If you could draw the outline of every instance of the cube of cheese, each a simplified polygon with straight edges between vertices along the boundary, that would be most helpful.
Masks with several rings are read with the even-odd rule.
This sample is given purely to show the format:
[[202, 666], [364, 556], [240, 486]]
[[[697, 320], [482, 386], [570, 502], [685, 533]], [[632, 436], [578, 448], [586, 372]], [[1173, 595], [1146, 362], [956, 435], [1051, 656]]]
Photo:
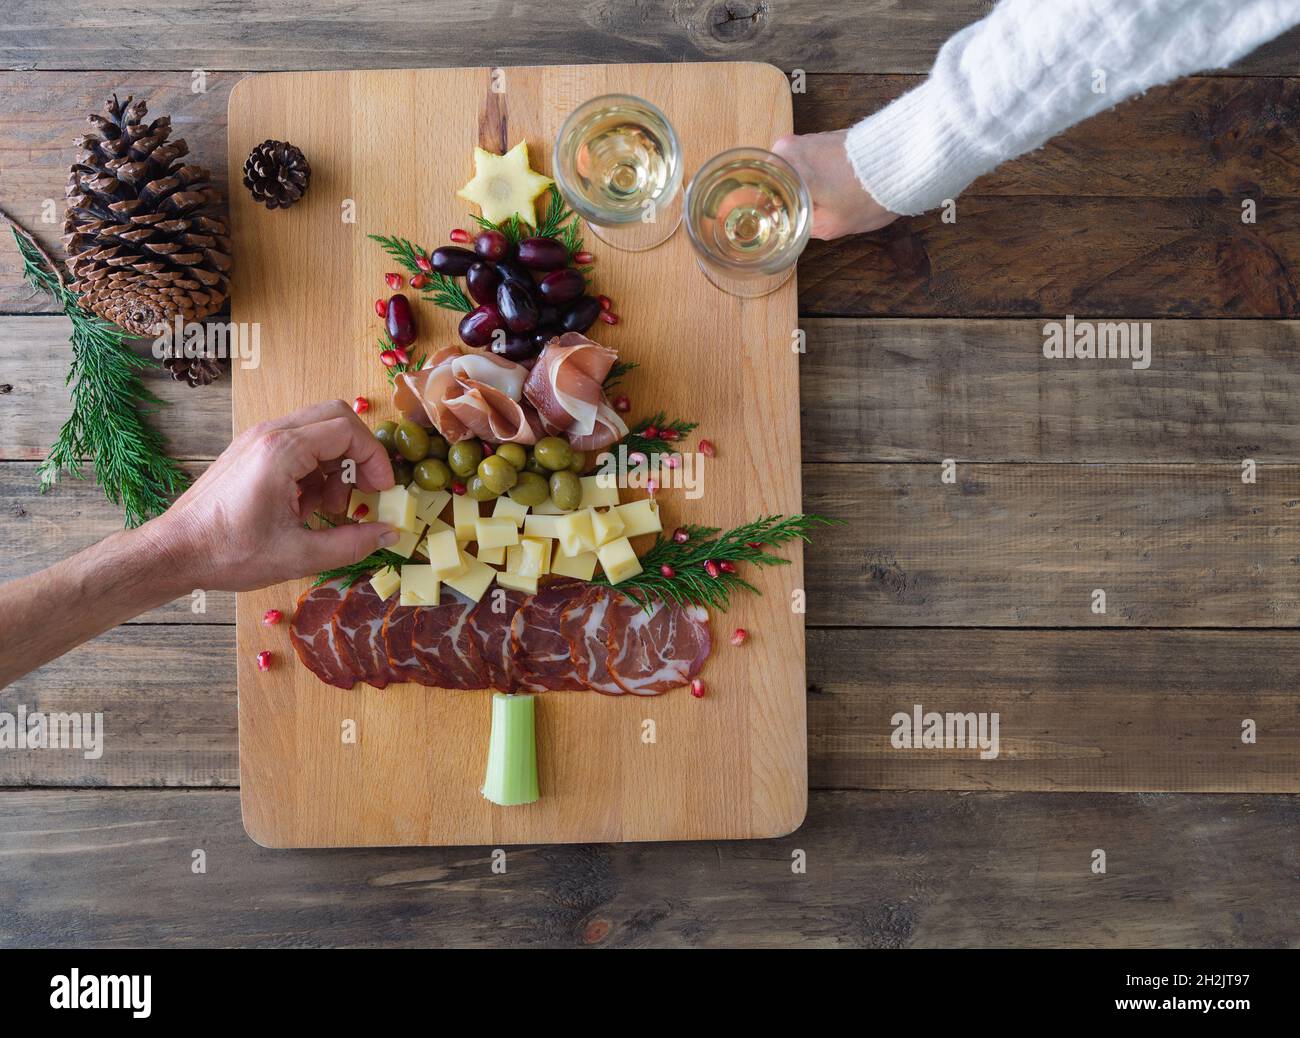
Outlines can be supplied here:
[[430, 561], [430, 566], [435, 575], [442, 580], [463, 574], [468, 566], [467, 558], [462, 550], [455, 530], [450, 529], [432, 534], [426, 540], [426, 553]]
[[371, 577], [370, 584], [381, 599], [386, 599], [399, 589], [401, 582], [400, 573], [390, 565], [379, 570]]
[[623, 536], [628, 538], [642, 534], [659, 532], [663, 530], [658, 504], [652, 499], [646, 498], [618, 506], [616, 510], [624, 522]]
[[425, 529], [425, 524], [417, 521], [418, 532], [412, 531], [401, 531], [398, 541], [387, 549], [406, 558], [411, 558], [417, 547], [421, 543]]
[[[346, 515], [361, 522], [374, 522], [377, 518], [377, 513], [379, 494], [374, 492], [364, 492], [354, 488], [351, 493]], [[355, 514], [358, 508], [363, 505], [365, 506], [363, 513], [359, 517]]]
[[528, 506], [519, 503], [507, 496], [501, 496], [496, 499], [492, 516], [496, 518], [510, 518], [514, 520], [517, 527], [522, 527], [528, 512]]
[[401, 530], [415, 530], [417, 521], [416, 517], [417, 499], [405, 486], [397, 486], [380, 492], [378, 500], [378, 521], [391, 524]]
[[476, 558], [482, 562], [497, 566], [503, 565], [505, 562], [507, 548], [503, 546], [492, 548], [484, 548], [480, 542], [476, 552]]
[[558, 529], [559, 515], [543, 515], [531, 514], [525, 518], [524, 529], [524, 536], [547, 539], [558, 539], [559, 535]]
[[618, 506], [619, 502], [619, 491], [614, 473], [581, 477], [582, 496], [579, 508]]
[[617, 584], [642, 572], [642, 567], [627, 537], [621, 537], [598, 548], [596, 554], [604, 573], [611, 584]]
[[592, 510], [592, 524], [595, 546], [600, 546], [622, 535], [625, 528], [625, 523], [620, 513], [614, 507], [605, 511]]
[[417, 519], [426, 523], [430, 523], [441, 515], [452, 495], [447, 491], [431, 491], [421, 488], [416, 484], [411, 484], [409, 488], [417, 497], [417, 508], [416, 513]]
[[503, 517], [499, 518], [491, 517], [477, 519], [475, 539], [481, 547], [495, 548], [512, 546], [519, 543], [519, 529], [512, 518]]
[[477, 603], [499, 572], [491, 566], [477, 559], [466, 556], [466, 570], [457, 576], [444, 578], [444, 583], [466, 597]]
[[590, 581], [594, 574], [597, 561], [597, 556], [594, 551], [586, 552], [570, 557], [557, 552], [551, 570], [552, 574], [567, 576], [577, 579]]
[[[535, 556], [539, 567], [539, 576], [548, 575], [551, 571], [552, 550], [555, 542], [549, 539], [525, 537], [520, 540], [520, 545], [523, 550], [525, 560]], [[518, 572], [526, 572], [522, 570]]]
[[561, 516], [557, 524], [559, 546], [562, 553], [569, 557], [592, 550], [596, 547], [592, 523], [593, 510], [588, 509], [574, 512]]
[[523, 538], [518, 545], [507, 549], [506, 560], [506, 570], [521, 576], [536, 578], [547, 574], [550, 569], [550, 551], [551, 541], [532, 538]]
[[456, 495], [452, 497], [453, 511], [453, 524], [457, 539], [463, 543], [473, 540], [476, 532], [475, 527], [480, 515], [478, 503], [467, 495]]
[[440, 604], [440, 582], [429, 566], [421, 564], [401, 566], [400, 580], [401, 590], [399, 606], [436, 606]]
[[452, 530], [453, 528], [445, 522], [439, 519], [434, 518], [427, 527], [425, 536], [420, 539], [415, 549], [415, 554], [421, 557], [427, 558], [427, 537], [437, 532]]
[[501, 586], [531, 594], [536, 594], [538, 590], [538, 576], [527, 576], [507, 571], [498, 571], [495, 575], [496, 583]]
[[566, 510], [559, 508], [549, 496], [542, 504], [532, 506], [532, 515], [560, 515], [567, 514]]

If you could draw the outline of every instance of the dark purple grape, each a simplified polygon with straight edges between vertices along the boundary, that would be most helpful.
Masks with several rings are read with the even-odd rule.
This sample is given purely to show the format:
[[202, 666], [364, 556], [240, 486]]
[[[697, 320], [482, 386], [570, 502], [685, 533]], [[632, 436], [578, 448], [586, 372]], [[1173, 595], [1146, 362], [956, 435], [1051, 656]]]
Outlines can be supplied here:
[[463, 342], [472, 347], [482, 347], [491, 344], [494, 333], [505, 328], [500, 312], [494, 305], [483, 305], [465, 315], [459, 323], [458, 332]]
[[481, 261], [473, 264], [466, 273], [466, 286], [471, 297], [480, 305], [488, 305], [495, 302], [498, 287], [503, 279], [495, 266], [487, 262]]
[[561, 321], [561, 327], [566, 331], [585, 333], [596, 321], [601, 311], [600, 302], [591, 296], [583, 296], [577, 300], [563, 317]]
[[464, 276], [467, 272], [470, 266], [478, 260], [478, 256], [470, 250], [456, 246], [445, 246], [435, 249], [430, 258], [431, 265], [436, 272], [455, 277]]
[[528, 289], [517, 281], [504, 281], [499, 287], [497, 295], [497, 307], [506, 326], [510, 331], [518, 333], [530, 332], [537, 327], [539, 313], [537, 305]]
[[534, 284], [531, 273], [516, 260], [508, 259], [497, 262], [496, 268], [504, 281], [516, 281], [524, 284], [531, 288]]
[[538, 288], [541, 298], [558, 306], [570, 302], [583, 294], [586, 287], [585, 278], [577, 269], [568, 268], [551, 272], [540, 281]]
[[539, 313], [537, 329], [540, 332], [556, 333], [560, 330], [561, 313], [557, 307], [547, 304], [542, 304], [539, 308]]
[[498, 336], [493, 342], [491, 348], [492, 352], [506, 359], [517, 362], [532, 359], [541, 351], [541, 345], [536, 344], [536, 337], [529, 335], [512, 335], [510, 336]]
[[548, 331], [533, 335], [532, 340], [538, 353], [556, 336], [555, 332]]
[[548, 237], [534, 237], [525, 239], [519, 243], [519, 261], [533, 270], [551, 271], [566, 267], [569, 261], [568, 249], [558, 240]]
[[417, 332], [414, 315], [408, 299], [403, 294], [396, 294], [389, 299], [386, 311], [386, 331], [394, 346], [404, 348], [409, 346], [415, 341]]
[[474, 248], [478, 255], [487, 260], [496, 261], [504, 259], [510, 247], [509, 241], [503, 233], [496, 230], [484, 230], [474, 239]]

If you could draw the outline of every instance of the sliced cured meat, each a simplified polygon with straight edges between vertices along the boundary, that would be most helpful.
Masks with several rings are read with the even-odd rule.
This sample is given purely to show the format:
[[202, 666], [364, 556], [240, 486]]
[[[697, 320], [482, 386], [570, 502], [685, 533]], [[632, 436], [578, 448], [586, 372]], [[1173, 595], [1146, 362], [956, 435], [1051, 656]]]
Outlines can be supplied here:
[[453, 345], [437, 351], [419, 371], [399, 374], [395, 379], [393, 403], [406, 417], [427, 426], [432, 425], [451, 443], [475, 436], [496, 442], [536, 443], [536, 425], [531, 421], [521, 401], [523, 388], [529, 373], [527, 368], [486, 351], [463, 352]]
[[383, 624], [390, 607], [389, 603], [380, 597], [368, 580], [358, 580], [345, 593], [331, 620], [338, 657], [349, 665], [349, 671], [359, 679], [380, 689], [385, 688], [392, 678], [388, 664], [388, 657], [383, 638]]
[[324, 683], [343, 689], [351, 689], [357, 677], [337, 651], [332, 620], [343, 599], [342, 580], [333, 580], [305, 591], [299, 599], [289, 629], [290, 640], [300, 661]]
[[578, 333], [570, 332], [551, 340], [544, 348], [530, 372], [523, 388], [524, 397], [536, 408], [547, 431], [552, 434], [565, 433], [579, 450], [602, 449], [626, 435], [627, 427], [605, 398], [603, 382], [617, 358], [617, 353]]
[[610, 678], [625, 691], [639, 695], [655, 695], [686, 684], [699, 672], [711, 649], [707, 611], [699, 607], [683, 607], [656, 599], [646, 610], [624, 596], [621, 601], [611, 605], [606, 618], [607, 667]]
[[414, 647], [413, 640], [419, 608], [397, 604], [400, 599], [395, 597], [383, 622], [383, 639], [388, 661], [388, 669], [395, 682], [407, 681], [431, 685], [430, 676]]
[[587, 687], [578, 675], [572, 647], [562, 629], [564, 613], [584, 595], [589, 585], [582, 581], [565, 578], [558, 578], [551, 581], [514, 614], [511, 624], [512, 662], [515, 682], [521, 691], [581, 690]]
[[574, 433], [571, 428], [568, 435], [571, 445], [575, 451], [590, 452], [602, 451], [620, 441], [628, 435], [628, 427], [616, 410], [612, 407], [606, 399], [602, 398], [598, 404], [592, 433], [585, 435]]
[[572, 648], [575, 672], [579, 680], [588, 688], [607, 695], [622, 695], [626, 690], [613, 679], [608, 670], [608, 651], [607, 637], [611, 607], [620, 601], [627, 602], [626, 597], [611, 589], [600, 586], [589, 586], [585, 593], [574, 600], [561, 616], [561, 632]]
[[512, 659], [511, 624], [515, 613], [529, 598], [528, 594], [512, 589], [496, 587], [489, 589], [469, 616], [469, 625], [482, 666], [482, 673], [488, 687], [504, 692], [516, 691]]
[[446, 408], [469, 431], [469, 435], [489, 442], [531, 444], [536, 442], [537, 437], [521, 402], [487, 383], [470, 380], [459, 380], [459, 393], [446, 398]]
[[424, 683], [431, 686], [453, 689], [480, 689], [488, 687], [468, 619], [477, 604], [443, 587], [443, 602], [438, 607], [418, 607], [412, 635], [412, 646], [426, 675]]

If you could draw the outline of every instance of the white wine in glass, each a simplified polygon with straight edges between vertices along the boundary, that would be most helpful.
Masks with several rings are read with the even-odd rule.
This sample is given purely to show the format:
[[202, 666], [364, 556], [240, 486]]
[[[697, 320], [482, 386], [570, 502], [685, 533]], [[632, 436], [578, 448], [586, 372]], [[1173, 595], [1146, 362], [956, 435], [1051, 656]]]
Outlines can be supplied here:
[[794, 168], [775, 154], [759, 148], [738, 148], [719, 154], [703, 166], [690, 183], [686, 196], [686, 225], [702, 272], [717, 288], [739, 297], [758, 297], [770, 293], [788, 280], [809, 238], [811, 227], [811, 199], [806, 186]]
[[628, 251], [642, 251], [657, 246], [670, 237], [681, 221], [682, 160], [678, 139], [666, 116], [652, 103], [630, 95], [606, 95], [589, 100], [569, 115], [556, 138], [553, 166], [559, 188], [567, 203], [587, 221], [595, 235], [611, 246]]

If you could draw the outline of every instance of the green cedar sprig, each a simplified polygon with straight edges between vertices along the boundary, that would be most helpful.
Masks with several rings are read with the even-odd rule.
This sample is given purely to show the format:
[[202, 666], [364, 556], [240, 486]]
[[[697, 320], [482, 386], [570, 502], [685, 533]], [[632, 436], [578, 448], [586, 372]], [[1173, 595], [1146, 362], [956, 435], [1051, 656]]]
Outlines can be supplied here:
[[410, 560], [396, 553], [386, 549], [380, 549], [360, 561], [349, 565], [325, 571], [318, 574], [312, 586], [316, 587], [330, 580], [342, 578], [342, 589], [346, 590], [359, 580], [382, 568], [391, 566], [398, 569], [408, 564]]
[[422, 275], [429, 279], [430, 288], [421, 291], [421, 298], [441, 308], [458, 312], [469, 312], [476, 307], [456, 280], [438, 272], [421, 270], [417, 260], [421, 258], [427, 258], [427, 253], [404, 238], [370, 234], [369, 238], [375, 241], [411, 275]]
[[152, 408], [166, 403], [146, 388], [139, 373], [152, 367], [150, 360], [133, 352], [126, 343], [127, 335], [115, 325], [83, 310], [55, 263], [13, 219], [0, 213], [10, 225], [23, 263], [23, 276], [33, 290], [51, 295], [71, 323], [71, 364], [64, 384], [70, 386], [72, 411], [37, 471], [41, 493], [45, 493], [66, 474], [84, 480], [83, 461], [89, 459], [106, 498], [123, 509], [125, 527], [135, 527], [166, 510], [172, 499], [189, 485], [190, 478], [166, 452], [163, 437], [145, 418]]
[[602, 388], [607, 394], [620, 384], [624, 376], [639, 366], [636, 362], [615, 361], [604, 380]]
[[[425, 355], [421, 353], [409, 353], [410, 359], [408, 363], [397, 363], [390, 367], [386, 367], [387, 377], [390, 384], [394, 383], [396, 375], [408, 371], [418, 371], [422, 366], [425, 360]], [[386, 333], [377, 339], [377, 345], [380, 353], [397, 348], [390, 338]]]
[[[634, 424], [628, 434], [620, 443], [626, 447], [629, 454], [639, 452], [646, 457], [648, 467], [654, 468], [658, 466], [662, 457], [678, 452], [675, 443], [683, 439], [697, 427], [699, 423], [676, 419], [669, 421], [665, 413], [661, 411]], [[652, 427], [658, 432], [670, 428], [676, 435], [674, 440], [670, 441], [659, 437], [651, 438], [644, 435], [645, 431]]]
[[[770, 553], [766, 548], [779, 546], [796, 539], [809, 541], [812, 527], [820, 525], [836, 525], [842, 521], [812, 514], [768, 515], [723, 533], [720, 529], [695, 525], [684, 527], [689, 539], [680, 544], [661, 533], [641, 559], [642, 572], [613, 586], [645, 608], [656, 597], [681, 605], [701, 605], [724, 611], [729, 607], [731, 593], [742, 590], [758, 593], [757, 588], [738, 573], [720, 571], [715, 578], [704, 569], [707, 561], [764, 566], [789, 564], [790, 560]], [[607, 578], [601, 573], [592, 582], [609, 586]], [[673, 576], [665, 576], [661, 569], [665, 564], [671, 567]]]

